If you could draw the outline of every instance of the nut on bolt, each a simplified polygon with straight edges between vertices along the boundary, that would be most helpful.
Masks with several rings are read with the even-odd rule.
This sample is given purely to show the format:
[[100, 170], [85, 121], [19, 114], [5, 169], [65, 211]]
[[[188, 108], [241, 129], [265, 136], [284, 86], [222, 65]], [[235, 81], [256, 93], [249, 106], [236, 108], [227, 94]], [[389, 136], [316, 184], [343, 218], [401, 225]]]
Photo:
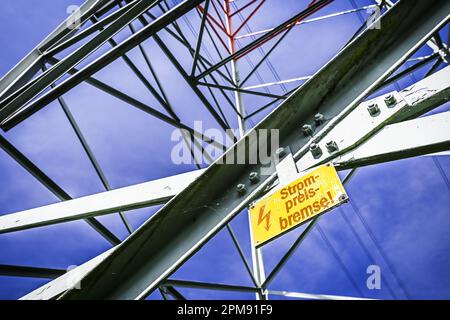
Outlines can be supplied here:
[[314, 116], [314, 120], [317, 126], [322, 125], [325, 121], [324, 115], [320, 113], [318, 113]]
[[397, 101], [394, 95], [394, 94], [391, 93], [386, 96], [385, 96], [384, 100], [386, 104], [388, 107], [391, 106], [395, 105]]
[[312, 126], [308, 124], [306, 124], [302, 126], [302, 131], [304, 135], [305, 136], [312, 136], [314, 131], [313, 130]]
[[371, 116], [377, 116], [380, 112], [380, 110], [377, 104], [375, 103], [371, 103], [367, 108], [368, 111]]
[[322, 155], [322, 151], [319, 145], [315, 143], [312, 143], [310, 146], [310, 150], [314, 158], [318, 158]]
[[247, 192], [247, 188], [246, 188], [245, 184], [238, 184], [236, 188], [236, 189], [240, 196], [241, 195], [242, 195], [246, 193]]
[[329, 153], [332, 153], [338, 151], [338, 147], [336, 142], [334, 141], [328, 141], [327, 143], [326, 141], [326, 145], [325, 143], [327, 149]]
[[250, 182], [254, 184], [259, 182], [260, 180], [260, 178], [257, 172], [252, 172], [249, 174], [249, 178]]

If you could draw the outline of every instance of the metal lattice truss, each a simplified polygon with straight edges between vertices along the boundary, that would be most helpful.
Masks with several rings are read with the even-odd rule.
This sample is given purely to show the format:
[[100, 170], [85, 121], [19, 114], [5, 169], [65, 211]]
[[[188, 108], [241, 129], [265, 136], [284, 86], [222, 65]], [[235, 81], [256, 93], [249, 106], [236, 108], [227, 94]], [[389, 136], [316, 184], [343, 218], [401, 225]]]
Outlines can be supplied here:
[[[83, 219], [113, 244], [113, 248], [69, 272], [34, 267], [0, 266], [0, 274], [49, 278], [57, 278], [29, 294], [23, 299], [143, 299], [158, 288], [164, 298], [184, 298], [175, 287], [251, 292], [263, 300], [270, 294], [309, 299], [337, 299], [350, 297], [324, 296], [271, 290], [270, 284], [308, 234], [317, 224], [319, 218], [314, 218], [271, 272], [266, 276], [260, 250], [252, 249], [253, 268], [247, 261], [229, 222], [252, 202], [274, 188], [282, 178], [274, 167], [268, 175], [260, 175], [258, 181], [250, 183], [249, 174], [260, 171], [262, 164], [225, 165], [219, 160], [228, 156], [243, 157], [253, 148], [252, 131], [263, 129], [279, 129], [281, 147], [290, 151], [299, 172], [332, 161], [338, 170], [353, 169], [343, 182], [348, 181], [355, 169], [362, 166], [450, 150], [449, 112], [418, 118], [450, 100], [450, 67], [435, 71], [449, 60], [449, 48], [438, 32], [449, 23], [450, 1], [377, 1], [371, 6], [309, 18], [334, 1], [316, 0], [274, 28], [253, 32], [246, 25], [266, 0], [187, 0], [177, 4], [156, 0], [87, 0], [81, 7], [42, 42], [0, 81], [0, 127], [9, 131], [55, 100], [59, 103], [104, 186], [106, 192], [74, 199], [1, 135], [0, 147], [62, 201], [55, 204], [0, 216], [0, 234]], [[112, 190], [102, 170], [62, 95], [84, 82], [174, 127], [186, 130], [194, 148], [203, 149], [205, 145], [212, 145], [225, 153], [205, 168], [140, 184]], [[248, 80], [257, 77], [258, 69], [264, 63], [270, 64], [269, 55], [291, 30], [304, 24], [376, 8], [383, 14], [365, 22], [346, 46], [314, 75], [248, 86]], [[153, 67], [143, 42], [151, 38], [167, 57], [222, 130], [232, 129], [223, 109], [223, 104], [230, 106], [238, 119], [240, 134], [232, 137], [236, 143], [229, 148], [188, 126], [175, 112]], [[169, 279], [172, 274], [222, 228], [227, 228], [254, 286], [242, 286]], [[121, 58], [166, 112], [160, 111], [96, 78], [94, 74]], [[404, 89], [381, 95], [377, 91], [431, 63], [432, 67], [423, 79]], [[158, 205], [165, 205], [138, 229], [134, 231], [126, 219], [124, 211]], [[121, 241], [95, 218], [100, 215], [118, 213], [130, 234], [125, 240]], [[265, 45], [262, 57], [245, 75], [238, 72], [237, 61]], [[163, 31], [188, 52], [192, 63], [187, 69], [176, 54], [159, 35]], [[195, 43], [189, 40], [179, 22], [190, 14], [197, 14], [199, 26]], [[271, 101], [249, 114], [242, 105], [242, 95], [255, 95], [267, 98]], [[137, 47], [153, 77], [150, 81], [126, 53]], [[411, 58], [423, 46], [430, 46], [434, 53], [427, 57]], [[264, 119], [250, 129], [252, 118], [274, 107]], [[127, 28], [131, 34], [121, 42], [113, 38]], [[206, 40], [213, 44], [214, 56], [206, 52], [202, 45]], [[246, 194], [238, 194], [235, 187], [240, 184], [246, 185]], [[87, 58], [109, 45], [107, 50], [94, 59]], [[281, 89], [281, 95], [268, 91], [274, 87]], [[410, 64], [402, 72], [396, 72], [406, 63]], [[295, 89], [287, 90], [286, 84], [295, 84]], [[240, 15], [242, 24], [234, 24]], [[370, 27], [380, 23], [382, 29]], [[69, 284], [81, 283], [80, 287]]]

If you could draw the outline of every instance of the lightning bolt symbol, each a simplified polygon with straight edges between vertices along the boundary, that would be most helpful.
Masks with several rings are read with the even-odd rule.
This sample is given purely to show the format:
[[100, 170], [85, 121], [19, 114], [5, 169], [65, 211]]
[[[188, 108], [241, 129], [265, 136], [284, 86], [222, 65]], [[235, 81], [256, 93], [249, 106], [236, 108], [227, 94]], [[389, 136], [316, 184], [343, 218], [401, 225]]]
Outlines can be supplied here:
[[263, 227], [268, 231], [271, 225], [270, 223], [270, 219], [271, 211], [268, 211], [265, 215], [264, 212], [265, 206], [263, 206], [260, 208], [258, 221], [257, 225], [259, 226], [265, 219], [266, 225]]

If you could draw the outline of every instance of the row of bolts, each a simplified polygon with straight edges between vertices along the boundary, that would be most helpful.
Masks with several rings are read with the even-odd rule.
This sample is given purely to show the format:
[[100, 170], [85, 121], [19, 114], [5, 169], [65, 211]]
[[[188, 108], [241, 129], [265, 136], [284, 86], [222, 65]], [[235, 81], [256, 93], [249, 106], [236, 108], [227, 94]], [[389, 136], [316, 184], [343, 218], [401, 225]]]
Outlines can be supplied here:
[[[310, 146], [310, 151], [314, 158], [320, 158], [322, 155], [322, 151], [320, 147], [317, 143], [313, 142]], [[369, 113], [372, 117], [377, 117], [380, 113], [380, 109], [376, 103], [372, 103], [368, 105], [367, 109]], [[338, 147], [335, 141], [329, 141], [324, 144], [330, 154], [338, 151]], [[387, 106], [391, 107], [395, 105], [397, 101], [393, 94], [388, 94], [384, 100]], [[313, 135], [314, 131], [311, 125], [305, 124], [302, 128], [303, 135], [307, 137]], [[314, 121], [317, 127], [323, 124], [325, 121], [324, 115], [318, 112], [314, 117]], [[251, 172], [249, 175], [249, 179], [252, 184], [257, 184], [260, 180], [259, 176], [257, 172]], [[239, 194], [243, 195], [247, 192], [247, 188], [245, 184], [242, 183], [237, 185], [236, 189]], [[279, 158], [283, 157], [286, 153], [285, 149], [281, 147], [277, 149], [275, 153]]]

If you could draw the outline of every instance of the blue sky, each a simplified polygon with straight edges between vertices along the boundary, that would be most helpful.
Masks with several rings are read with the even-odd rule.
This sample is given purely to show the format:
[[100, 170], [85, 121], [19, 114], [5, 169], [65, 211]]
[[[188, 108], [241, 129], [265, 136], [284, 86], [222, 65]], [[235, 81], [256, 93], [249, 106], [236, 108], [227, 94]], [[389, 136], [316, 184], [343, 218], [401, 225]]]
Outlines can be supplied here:
[[[439, 174], [435, 160], [448, 176], [450, 165], [449, 156], [436, 158], [423, 157], [361, 168], [347, 187], [353, 206], [348, 204], [325, 215], [319, 224], [363, 295], [367, 297], [391, 299], [388, 284], [397, 297], [406, 298], [382, 255], [366, 231], [363, 222], [367, 224], [410, 296], [419, 299], [450, 299], [449, 178]], [[194, 165], [174, 165], [170, 160], [171, 143], [170, 138], [173, 128], [85, 84], [81, 84], [64, 96], [113, 188], [125, 186], [195, 169]], [[8, 133], [0, 132], [74, 198], [103, 191], [101, 184], [58, 105], [54, 102]], [[108, 249], [110, 245], [83, 221], [78, 221], [46, 227], [0, 235], [0, 264], [24, 265], [65, 269], [71, 265], [78, 265]], [[313, 74], [343, 46], [360, 24], [358, 16], [353, 14], [295, 28], [270, 58], [282, 80]], [[82, 3], [75, 0], [42, 0], [38, 4], [26, 0], [4, 1], [0, 4], [1, 48], [0, 77], [9, 70], [67, 16], [66, 9], [69, 5]], [[272, 284], [272, 289], [313, 293], [360, 296], [317, 230], [313, 230]], [[179, 279], [251, 285], [250, 280], [227, 233], [222, 231], [172, 276]], [[56, 202], [56, 198], [10, 158], [6, 153], [0, 151], [0, 215], [11, 213]], [[182, 119], [192, 127], [194, 120], [202, 120], [204, 128], [218, 127], [152, 40], [145, 44], [175, 109]], [[121, 60], [94, 75], [109, 84], [162, 110]], [[307, 1], [286, 0], [282, 3], [272, 0], [266, 3], [250, 24], [254, 31], [271, 27], [306, 6]], [[16, 299], [43, 284], [46, 280], [0, 276], [0, 299]], [[263, 250], [268, 273], [304, 228], [299, 228], [269, 244]], [[247, 219], [245, 211], [233, 220], [232, 225], [250, 262]], [[231, 294], [220, 292], [180, 289], [189, 298], [254, 298], [251, 294]], [[371, 264], [380, 265], [382, 272], [382, 290], [366, 289], [366, 267]], [[159, 208], [154, 207], [128, 212], [127, 217], [135, 228]], [[116, 214], [98, 218], [122, 239], [127, 235]], [[190, 65], [185, 51], [165, 33], [160, 35], [185, 67]], [[353, 8], [349, 1], [337, 1], [314, 16]], [[263, 103], [264, 99], [245, 96], [244, 101], [250, 113]], [[138, 50], [134, 49], [128, 54], [142, 70], [147, 70]], [[265, 82], [275, 81], [265, 64], [260, 73]], [[350, 223], [372, 256], [368, 257], [346, 221]], [[233, 127], [238, 127], [230, 107], [223, 108]], [[243, 75], [250, 70], [243, 58], [240, 67]], [[195, 39], [187, 26], [181, 21], [192, 44]], [[267, 114], [269, 110], [254, 118], [250, 124], [254, 124]], [[410, 84], [412, 79], [408, 78], [398, 84], [402, 88]], [[190, 13], [189, 18], [198, 27], [198, 17]], [[424, 47], [417, 55], [425, 55], [431, 50]], [[260, 52], [256, 51], [249, 57], [255, 62]], [[210, 42], [205, 41], [204, 47], [213, 52]], [[124, 39], [129, 34], [122, 32], [116, 39]], [[358, 7], [372, 2], [359, 0]], [[248, 84], [255, 84], [259, 81], [254, 76]], [[424, 70], [419, 70], [417, 77], [423, 76]], [[272, 93], [283, 93], [278, 87]], [[448, 111], [448, 105], [438, 109]], [[150, 297], [160, 299], [159, 295], [155, 294]]]

